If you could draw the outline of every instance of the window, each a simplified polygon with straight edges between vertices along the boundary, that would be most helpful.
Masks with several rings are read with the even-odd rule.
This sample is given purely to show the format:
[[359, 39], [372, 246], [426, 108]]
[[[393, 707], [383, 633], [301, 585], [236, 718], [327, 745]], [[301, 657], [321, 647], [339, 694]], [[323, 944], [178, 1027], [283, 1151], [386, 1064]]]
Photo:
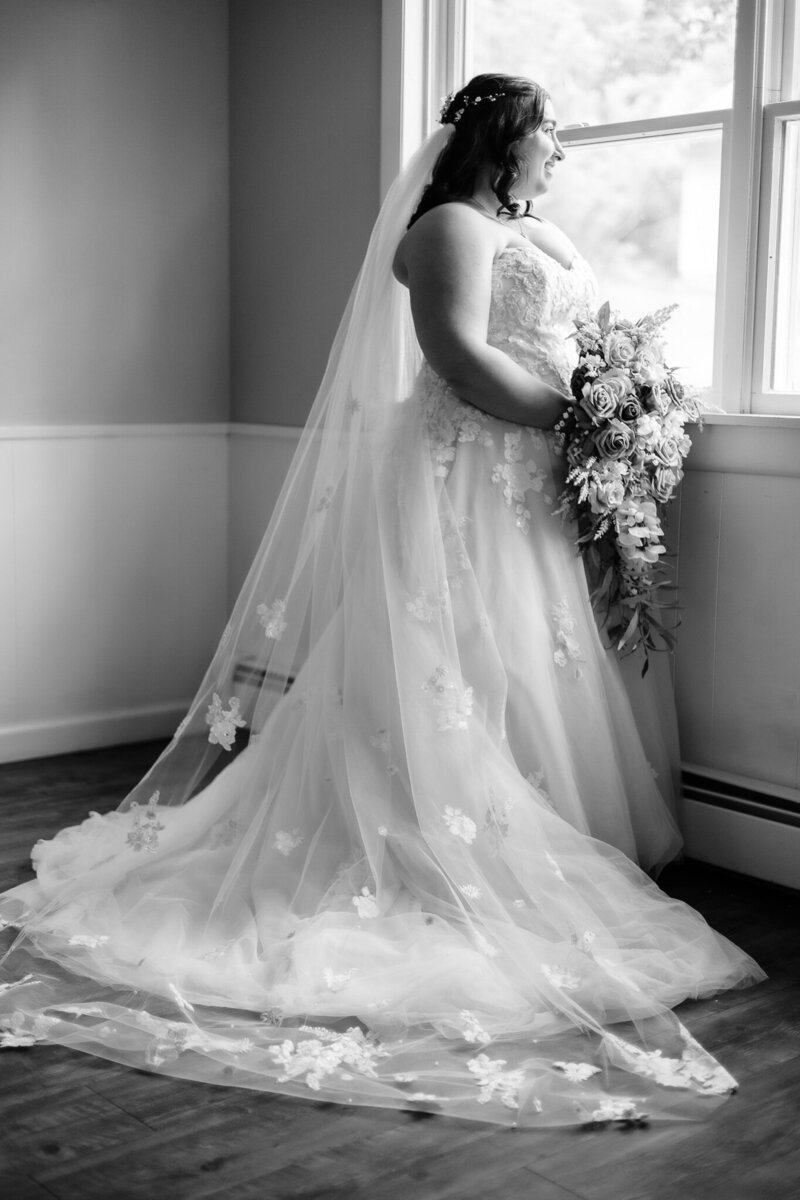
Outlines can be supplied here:
[[435, 124], [441, 97], [478, 71], [497, 70], [537, 78], [553, 95], [567, 156], [538, 210], [561, 224], [596, 268], [603, 298], [633, 317], [676, 300], [679, 305], [669, 327], [671, 358], [687, 379], [709, 390], [709, 399], [731, 412], [800, 415], [800, 26], [797, 0], [612, 0], [600, 7], [595, 0], [407, 0], [401, 5], [385, 0], [384, 8], [415, 13], [416, 31], [424, 33], [426, 55], [413, 87], [418, 103], [414, 141]]

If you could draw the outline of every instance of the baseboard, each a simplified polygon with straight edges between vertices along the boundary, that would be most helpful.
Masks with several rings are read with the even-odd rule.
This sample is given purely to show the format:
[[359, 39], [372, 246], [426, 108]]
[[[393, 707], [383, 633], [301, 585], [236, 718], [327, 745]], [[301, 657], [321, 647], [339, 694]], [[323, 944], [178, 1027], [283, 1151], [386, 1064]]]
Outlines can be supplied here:
[[800, 889], [800, 794], [796, 789], [770, 784], [687, 765], [683, 773], [682, 823], [687, 855], [695, 859], [795, 889]]
[[191, 702], [187, 699], [183, 701], [101, 713], [92, 713], [49, 721], [41, 721], [0, 727], [0, 762], [11, 762], [104, 747], [170, 737], [185, 714]]

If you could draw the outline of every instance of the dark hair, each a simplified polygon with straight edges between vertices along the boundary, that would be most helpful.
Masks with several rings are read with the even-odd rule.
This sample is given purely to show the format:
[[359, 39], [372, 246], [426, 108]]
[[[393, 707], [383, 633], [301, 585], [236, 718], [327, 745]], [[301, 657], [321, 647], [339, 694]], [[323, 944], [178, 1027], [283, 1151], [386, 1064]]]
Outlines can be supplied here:
[[426, 212], [439, 205], [472, 193], [480, 170], [489, 164], [489, 181], [502, 209], [514, 210], [513, 188], [521, 176], [521, 166], [517, 151], [518, 140], [540, 128], [548, 93], [531, 79], [500, 74], [482, 74], [476, 76], [446, 102], [440, 119], [442, 124], [454, 124], [454, 132], [435, 164], [431, 178], [409, 223], [409, 227]]

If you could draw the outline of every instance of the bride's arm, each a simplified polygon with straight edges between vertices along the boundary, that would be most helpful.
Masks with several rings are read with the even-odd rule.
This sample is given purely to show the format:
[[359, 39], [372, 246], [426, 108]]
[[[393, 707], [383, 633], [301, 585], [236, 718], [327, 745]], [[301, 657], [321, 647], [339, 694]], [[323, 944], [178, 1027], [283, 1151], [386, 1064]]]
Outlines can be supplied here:
[[501, 351], [487, 344], [493, 258], [507, 244], [507, 232], [464, 205], [452, 204], [432, 209], [405, 235], [398, 254], [397, 275], [409, 286], [412, 312], [417, 336], [427, 361], [461, 399], [502, 420], [550, 429], [563, 413], [566, 396], [550, 385], [534, 377]]

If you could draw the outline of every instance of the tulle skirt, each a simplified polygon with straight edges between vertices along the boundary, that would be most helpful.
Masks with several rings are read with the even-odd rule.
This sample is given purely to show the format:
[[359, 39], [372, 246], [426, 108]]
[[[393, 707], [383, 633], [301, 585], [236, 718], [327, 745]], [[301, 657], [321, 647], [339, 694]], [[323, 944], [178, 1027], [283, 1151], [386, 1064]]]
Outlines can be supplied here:
[[[682, 1001], [760, 979], [758, 966], [687, 906], [664, 895], [647, 874], [674, 856], [681, 842], [667, 802], [674, 765], [674, 716], [645, 681], [628, 688], [598, 633], [570, 533], [553, 513], [560, 469], [549, 436], [503, 424], [440, 396], [400, 407], [380, 462], [381, 502], [366, 508], [359, 538], [348, 548], [346, 577], [289, 690], [251, 725], [248, 745], [184, 803], [164, 803], [182, 760], [172, 749], [139, 789], [137, 804], [86, 821], [33, 848], [37, 878], [0, 898], [2, 919], [23, 930], [4, 966], [0, 1011], [6, 1045], [50, 1041], [169, 1075], [350, 1103], [423, 1109], [460, 1117], [534, 1127], [703, 1115], [735, 1082], [670, 1011]], [[182, 747], [215, 736], [236, 751], [248, 732], [224, 694], [210, 705], [204, 727], [181, 731]], [[272, 601], [261, 612], [263, 635], [277, 641], [291, 618], [291, 604]]]

